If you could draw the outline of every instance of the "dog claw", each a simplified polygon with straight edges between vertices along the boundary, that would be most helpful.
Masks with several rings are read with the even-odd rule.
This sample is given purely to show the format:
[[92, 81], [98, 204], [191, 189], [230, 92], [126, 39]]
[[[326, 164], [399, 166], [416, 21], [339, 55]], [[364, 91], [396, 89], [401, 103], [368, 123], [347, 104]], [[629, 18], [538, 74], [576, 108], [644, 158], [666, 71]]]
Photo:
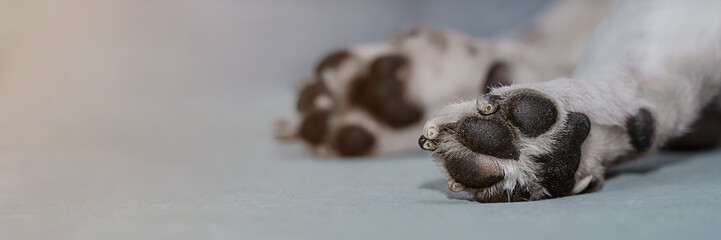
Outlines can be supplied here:
[[459, 183], [457, 183], [452, 180], [448, 180], [447, 182], [447, 186], [450, 191], [454, 192], [458, 192], [463, 191], [465, 187]]
[[426, 137], [422, 135], [419, 139], [418, 142], [419, 146], [423, 149], [429, 151], [433, 151], [437, 149], [437, 145], [431, 141], [426, 138]]
[[437, 146], [431, 142], [429, 141], [428, 141], [424, 143], [423, 148], [423, 149], [427, 150], [432, 151], [437, 149]]
[[427, 139], [434, 139], [438, 137], [439, 133], [438, 127], [436, 125], [433, 121], [428, 121], [424, 126], [423, 132], [423, 136]]
[[494, 113], [498, 110], [497, 109], [496, 105], [486, 100], [477, 99], [476, 102], [476, 106], [479, 112], [484, 115], [489, 115]]
[[592, 175], [589, 175], [583, 178], [574, 185], [574, 187], [571, 192], [571, 195], [574, 195], [579, 193], [586, 189], [590, 183], [592, 179]]

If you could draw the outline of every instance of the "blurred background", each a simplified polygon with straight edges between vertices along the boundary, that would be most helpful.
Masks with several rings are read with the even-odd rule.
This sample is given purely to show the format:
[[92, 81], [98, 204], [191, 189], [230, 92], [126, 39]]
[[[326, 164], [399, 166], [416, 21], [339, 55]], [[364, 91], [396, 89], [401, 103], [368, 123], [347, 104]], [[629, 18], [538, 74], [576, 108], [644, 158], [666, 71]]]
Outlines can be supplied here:
[[[290, 113], [295, 103], [294, 83], [310, 76], [317, 61], [334, 49], [348, 45], [387, 40], [395, 33], [419, 23], [426, 23], [455, 28], [472, 34], [490, 35], [527, 23], [549, 1], [423, 1], [401, 0], [354, 1], [310, 0], [297, 1], [265, 0], [60, 0], [0, 0], [0, 213], [11, 218], [49, 214], [60, 217], [72, 211], [84, 219], [93, 211], [103, 212], [129, 208], [154, 209], [160, 204], [176, 203], [204, 205], [220, 197], [239, 198], [255, 174], [276, 176], [275, 165], [288, 163], [277, 159], [304, 159], [305, 163], [288, 169], [307, 167], [309, 175], [318, 163], [300, 143], [289, 146], [278, 145], [272, 138], [272, 124], [276, 117]], [[418, 160], [432, 165], [426, 156], [417, 154]]]
[[271, 118], [290, 112], [294, 103], [293, 83], [310, 76], [317, 61], [331, 51], [343, 46], [385, 40], [398, 31], [422, 23], [459, 29], [470, 34], [488, 36], [526, 24], [548, 1], [411, 1], [324, 1], [320, 0], [286, 1], [211, 0], [207, 1], [163, 0], [73, 0], [53, 1], [31, 0], [3, 0], [0, 15], [0, 104], [3, 153], [35, 151], [39, 154], [56, 149], [66, 154], [106, 147], [122, 152], [143, 150], [147, 153], [179, 154], [185, 151], [216, 151], [212, 148], [224, 148], [223, 153], [228, 154], [270, 134]]
[[[444, 203], [449, 197], [435, 190], [442, 175], [426, 154], [416, 151], [374, 161], [350, 162], [314, 159], [302, 144], [284, 145], [272, 140], [272, 120], [293, 110], [295, 95], [292, 84], [311, 75], [314, 65], [329, 52], [342, 46], [387, 40], [394, 33], [421, 23], [451, 28], [477, 36], [494, 36], [506, 30], [524, 26], [551, 2], [544, 0], [490, 0], [476, 1], [384, 0], [362, 1], [338, 0], [204, 0], [0, 0], [0, 219], [3, 239], [35, 238], [124, 239], [132, 237], [189, 239], [261, 236], [284, 237], [344, 237], [346, 233], [378, 232], [397, 221], [432, 226], [455, 218]], [[448, 232], [420, 227], [413, 231], [397, 231], [391, 237], [443, 237]], [[488, 227], [513, 231], [503, 221], [488, 220]], [[457, 230], [476, 225], [470, 221], [448, 229]], [[456, 206], [449, 209], [459, 214], [469, 210]], [[392, 216], [380, 217], [391, 209], [400, 210]], [[544, 224], [531, 228], [543, 233]], [[465, 200], [460, 206], [475, 206]], [[532, 210], [539, 205], [525, 205]]]

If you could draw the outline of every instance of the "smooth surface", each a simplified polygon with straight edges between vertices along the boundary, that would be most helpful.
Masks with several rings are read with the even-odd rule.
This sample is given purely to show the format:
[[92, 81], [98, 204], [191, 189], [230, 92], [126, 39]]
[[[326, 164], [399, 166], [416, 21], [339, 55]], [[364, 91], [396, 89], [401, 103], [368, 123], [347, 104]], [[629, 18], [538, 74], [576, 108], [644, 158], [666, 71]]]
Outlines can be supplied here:
[[[310, 75], [316, 60], [335, 47], [385, 39], [392, 30], [424, 19], [478, 34], [499, 33], [498, 29], [516, 26], [532, 17], [542, 4], [510, 1], [425, 3], [410, 8], [407, 1], [299, 1], [291, 3], [276, 1], [93, 1], [89, 0], [49, 1], [4, 1], [0, 17], [0, 173], [0, 239], [463, 239], [521, 238], [594, 239], [716, 239], [721, 220], [721, 152], [658, 155], [630, 167], [609, 181], [600, 193], [536, 202], [483, 205], [468, 201], [468, 195], [449, 193], [439, 168], [420, 149], [374, 159], [316, 159], [300, 144], [281, 144], [271, 139], [273, 119], [293, 109], [292, 82]], [[478, 7], [478, 25], [454, 16]], [[492, 19], [507, 19], [493, 24]]]
[[206, 151], [189, 149], [169, 143], [166, 149], [147, 149], [145, 153], [131, 152], [114, 147], [68, 148], [46, 150], [14, 157], [24, 160], [7, 167], [8, 154], [3, 154], [0, 229], [0, 237], [6, 239], [54, 237], [76, 239], [194, 239], [210, 237], [216, 239], [396, 239], [400, 238], [439, 239], [454, 237], [472, 238], [478, 235], [515, 238], [604, 239], [614, 238], [695, 239], [714, 239], [721, 220], [721, 151], [690, 154], [661, 154], [627, 166], [608, 182], [602, 192], [543, 201], [501, 204], [480, 204], [468, 201], [469, 195], [448, 191], [440, 171], [424, 152], [415, 151], [374, 159], [315, 159], [299, 144], [288, 145], [275, 143], [268, 136], [266, 127], [241, 127], [243, 133], [253, 137], [248, 139], [238, 136], [235, 142], [215, 142], [222, 132], [193, 140]]

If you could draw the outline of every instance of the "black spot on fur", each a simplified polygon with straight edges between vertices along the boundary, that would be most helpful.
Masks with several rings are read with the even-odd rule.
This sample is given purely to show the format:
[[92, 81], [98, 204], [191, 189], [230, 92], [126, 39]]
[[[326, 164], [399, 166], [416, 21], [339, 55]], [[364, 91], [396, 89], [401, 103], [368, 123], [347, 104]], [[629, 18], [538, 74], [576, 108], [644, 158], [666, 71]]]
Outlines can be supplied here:
[[311, 144], [319, 144], [324, 140], [326, 135], [328, 131], [328, 122], [330, 114], [327, 112], [314, 112], [314, 113], [307, 115], [303, 120], [300, 127], [300, 137], [306, 141]]
[[364, 155], [368, 153], [372, 150], [374, 146], [376, 141], [374, 137], [368, 132], [362, 128], [357, 126], [346, 126], [341, 129], [338, 133], [335, 138], [335, 147], [340, 155], [345, 156], [359, 156]]
[[319, 79], [325, 69], [337, 68], [341, 63], [349, 57], [352, 55], [349, 52], [344, 50], [340, 50], [332, 53], [324, 58], [316, 67], [315, 71], [316, 75]]
[[451, 177], [457, 182], [468, 188], [484, 188], [489, 187], [504, 179], [504, 174], [499, 168], [493, 169], [484, 168], [476, 163], [473, 159], [463, 158], [452, 158], [446, 160], [444, 163]]
[[564, 196], [570, 193], [575, 184], [574, 175], [580, 163], [581, 155], [581, 146], [588, 135], [590, 130], [590, 120], [585, 114], [570, 112], [567, 116], [567, 120], [565, 128], [557, 137], [557, 141], [552, 148], [553, 150], [549, 153], [534, 157], [535, 161], [541, 164], [540, 173], [542, 181], [540, 183], [548, 192], [552, 198]]
[[510, 99], [510, 103], [512, 107], [510, 117], [511, 123], [515, 126], [525, 135], [529, 137], [536, 137], [546, 132], [556, 123], [558, 113], [556, 108], [552, 101], [545, 97], [531, 93], [526, 93], [522, 94], [519, 94]]
[[300, 94], [297, 104], [297, 108], [299, 112], [307, 112], [315, 110], [315, 99], [322, 94], [326, 94], [330, 96], [325, 86], [322, 82], [318, 81], [304, 87]]
[[367, 76], [360, 77], [354, 81], [350, 94], [350, 101], [365, 109], [380, 121], [394, 128], [400, 128], [408, 126], [421, 120], [423, 113], [422, 109], [415, 105], [404, 99], [404, 84], [403, 80], [398, 78], [398, 72], [403, 68], [408, 67], [408, 61], [405, 57], [398, 55], [391, 55], [378, 58], [373, 63]]
[[457, 135], [462, 144], [474, 152], [491, 156], [503, 159], [511, 159], [518, 160], [520, 153], [515, 147], [513, 143], [514, 138], [510, 130], [505, 125], [498, 121], [487, 120], [476, 117], [470, 117], [460, 121], [456, 129]]
[[512, 84], [512, 80], [510, 78], [510, 70], [507, 64], [500, 62], [495, 62], [490, 67], [482, 85], [481, 93], [486, 94], [490, 91], [491, 87], [496, 87], [507, 86]]
[[644, 152], [650, 148], [655, 132], [655, 120], [651, 113], [647, 109], [641, 108], [636, 115], [632, 116], [628, 118], [626, 123], [627, 131], [629, 135], [631, 144], [636, 150], [636, 151], [640, 153]]

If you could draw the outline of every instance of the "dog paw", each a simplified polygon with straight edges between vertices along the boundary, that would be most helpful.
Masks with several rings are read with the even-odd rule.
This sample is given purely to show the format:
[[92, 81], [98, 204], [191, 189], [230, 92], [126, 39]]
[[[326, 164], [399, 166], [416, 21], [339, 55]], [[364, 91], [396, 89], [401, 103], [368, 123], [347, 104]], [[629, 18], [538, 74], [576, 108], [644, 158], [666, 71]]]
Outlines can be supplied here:
[[447, 106], [442, 110], [438, 117], [428, 121], [418, 142], [421, 148], [433, 152], [433, 156], [448, 176], [448, 187], [452, 192], [466, 191], [472, 194], [478, 202], [496, 202], [523, 201], [559, 197], [596, 189], [600, 186], [602, 180], [589, 175], [578, 178], [577, 174], [582, 154], [582, 145], [589, 134], [591, 127], [590, 119], [585, 114], [564, 110], [559, 101], [537, 90], [525, 89], [518, 89], [497, 95], [489, 94], [480, 99]]
[[[460, 33], [427, 27], [419, 27], [396, 37], [392, 42], [349, 47], [328, 55], [317, 65], [313, 82], [301, 88], [297, 104], [298, 120], [296, 136], [310, 145], [314, 151], [346, 156], [370, 155], [411, 148], [417, 132], [429, 116], [433, 116], [440, 107], [456, 99], [472, 97], [496, 87], [510, 85], [517, 74], [529, 72], [529, 68], [507, 57], [502, 50], [509, 48], [507, 43], [471, 38]], [[354, 131], [341, 131], [347, 127]], [[433, 147], [429, 141], [427, 148]]]

